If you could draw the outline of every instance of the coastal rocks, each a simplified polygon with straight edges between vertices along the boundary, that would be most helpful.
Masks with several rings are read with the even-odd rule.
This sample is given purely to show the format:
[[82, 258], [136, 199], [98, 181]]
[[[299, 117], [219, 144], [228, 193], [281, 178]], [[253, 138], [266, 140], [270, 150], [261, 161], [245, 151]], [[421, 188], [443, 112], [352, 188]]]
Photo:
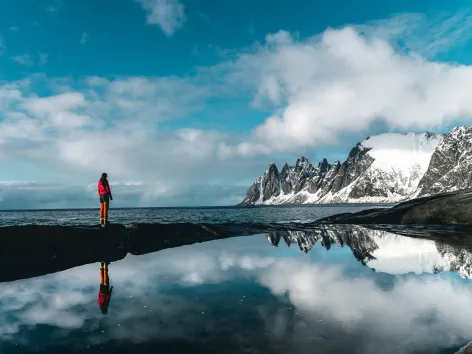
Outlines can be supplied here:
[[125, 249], [120, 247], [127, 236], [126, 228], [122, 225], [110, 225], [106, 228], [51, 226], [44, 226], [32, 225], [30, 226], [13, 226], [0, 228], [0, 281], [7, 281], [32, 277], [51, 273], [90, 263], [105, 261], [116, 261], [124, 258], [127, 253]]
[[318, 221], [319, 223], [336, 224], [375, 224], [408, 225], [418, 224], [425, 225], [448, 225], [455, 224], [472, 225], [472, 189], [459, 190], [461, 191], [438, 194], [432, 196], [419, 198], [408, 201], [388, 209], [378, 209], [364, 210], [358, 213], [348, 213], [331, 216]]

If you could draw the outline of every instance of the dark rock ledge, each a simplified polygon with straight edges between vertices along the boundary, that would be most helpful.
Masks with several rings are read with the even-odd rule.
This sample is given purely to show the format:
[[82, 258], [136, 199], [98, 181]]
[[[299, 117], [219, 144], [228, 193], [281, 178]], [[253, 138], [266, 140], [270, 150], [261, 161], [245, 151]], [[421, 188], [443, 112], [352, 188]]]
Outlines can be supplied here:
[[366, 210], [356, 213], [345, 213], [332, 216], [317, 221], [318, 223], [341, 224], [379, 224], [402, 225], [452, 225], [456, 224], [465, 225], [472, 225], [472, 189], [465, 189], [459, 191], [439, 194], [415, 199], [401, 203], [391, 208], [372, 209]]

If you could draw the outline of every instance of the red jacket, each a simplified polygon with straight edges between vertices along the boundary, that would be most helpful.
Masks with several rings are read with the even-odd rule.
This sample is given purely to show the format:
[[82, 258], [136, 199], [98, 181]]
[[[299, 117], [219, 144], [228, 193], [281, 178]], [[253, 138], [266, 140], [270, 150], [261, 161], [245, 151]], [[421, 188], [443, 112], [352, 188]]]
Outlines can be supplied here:
[[103, 184], [101, 180], [99, 180], [98, 183], [98, 195], [109, 194], [111, 198], [111, 192], [108, 183], [106, 183], [106, 185]]
[[99, 292], [98, 297], [98, 303], [100, 308], [105, 305], [106, 306], [108, 306], [110, 299], [110, 294], [106, 294]]

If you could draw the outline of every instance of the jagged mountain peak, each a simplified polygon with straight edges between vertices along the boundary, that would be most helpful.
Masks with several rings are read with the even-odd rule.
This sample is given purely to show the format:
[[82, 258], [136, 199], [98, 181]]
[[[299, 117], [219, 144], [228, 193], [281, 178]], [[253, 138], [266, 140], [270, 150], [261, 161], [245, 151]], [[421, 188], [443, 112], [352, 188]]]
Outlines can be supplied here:
[[319, 169], [321, 173], [323, 173], [327, 172], [330, 168], [331, 166], [328, 162], [326, 158], [323, 158], [318, 164], [318, 169]]
[[290, 170], [290, 165], [289, 167], [288, 163], [285, 163], [280, 173], [282, 175], [286, 175]]
[[[275, 167], [268, 168], [272, 177], [264, 177], [254, 182], [259, 186], [251, 187], [243, 204], [325, 203], [366, 202], [399, 202], [415, 197], [420, 193], [434, 193], [464, 186], [472, 186], [472, 152], [472, 127], [456, 127], [448, 134], [430, 133], [387, 133], [370, 136], [352, 148], [344, 162], [336, 161], [330, 164], [327, 159], [322, 159], [316, 166], [312, 165], [306, 156], [299, 157], [293, 167], [285, 164], [280, 174]], [[274, 192], [270, 195], [261, 191], [269, 185]], [[442, 160], [448, 159], [448, 163], [437, 163]], [[444, 156], [440, 155], [445, 151], [450, 151]], [[443, 180], [446, 174], [449, 181]], [[266, 179], [272, 179], [269, 184]], [[254, 190], [261, 190], [259, 194]]]
[[275, 163], [271, 163], [265, 173], [267, 174], [276, 173], [278, 176], [278, 169]]
[[414, 196], [426, 196], [438, 193], [458, 190], [472, 187], [472, 126], [463, 126], [453, 128], [449, 133], [444, 135], [440, 143], [432, 155], [429, 164], [428, 169], [419, 182], [418, 189]]
[[303, 156], [299, 158], [298, 158], [295, 165], [295, 168], [302, 168], [306, 166], [312, 166], [311, 162], [304, 156]]

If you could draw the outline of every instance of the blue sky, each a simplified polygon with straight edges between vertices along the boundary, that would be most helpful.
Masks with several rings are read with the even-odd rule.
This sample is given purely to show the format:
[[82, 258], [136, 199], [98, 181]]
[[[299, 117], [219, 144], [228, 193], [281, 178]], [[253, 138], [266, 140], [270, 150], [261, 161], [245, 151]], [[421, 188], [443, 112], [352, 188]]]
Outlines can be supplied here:
[[114, 206], [226, 205], [238, 203], [253, 180], [272, 162], [293, 164], [298, 156], [305, 155], [314, 163], [323, 158], [343, 160], [353, 145], [370, 135], [388, 131], [428, 131], [446, 132], [455, 125], [468, 124], [472, 111], [472, 68], [472, 9], [467, 1], [273, 1], [137, 0], [69, 1], [63, 0], [37, 1], [18, 0], [5, 2], [0, 17], [0, 208], [91, 207], [96, 205], [95, 182], [103, 171], [108, 172], [115, 191]]

